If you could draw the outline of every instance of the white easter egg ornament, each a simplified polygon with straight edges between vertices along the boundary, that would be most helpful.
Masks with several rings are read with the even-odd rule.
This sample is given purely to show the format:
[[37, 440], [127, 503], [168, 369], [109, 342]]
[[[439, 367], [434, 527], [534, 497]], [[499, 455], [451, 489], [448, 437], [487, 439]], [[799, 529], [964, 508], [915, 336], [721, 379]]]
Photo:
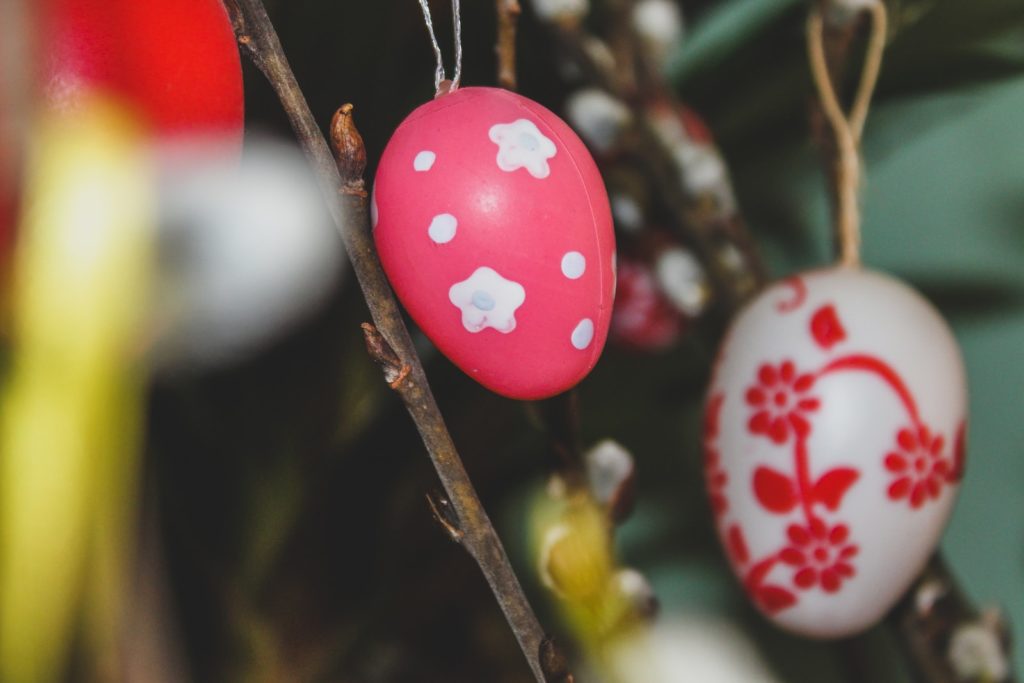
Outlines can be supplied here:
[[767, 617], [788, 630], [812, 637], [846, 637], [876, 624], [901, 596], [934, 551], [953, 506], [963, 469], [966, 416], [966, 378], [960, 351], [947, 324], [924, 298], [901, 282], [880, 273], [853, 267], [836, 267], [800, 274], [769, 287], [738, 315], [719, 353], [708, 398], [704, 437], [706, 478], [717, 528], [733, 568], [752, 600]]

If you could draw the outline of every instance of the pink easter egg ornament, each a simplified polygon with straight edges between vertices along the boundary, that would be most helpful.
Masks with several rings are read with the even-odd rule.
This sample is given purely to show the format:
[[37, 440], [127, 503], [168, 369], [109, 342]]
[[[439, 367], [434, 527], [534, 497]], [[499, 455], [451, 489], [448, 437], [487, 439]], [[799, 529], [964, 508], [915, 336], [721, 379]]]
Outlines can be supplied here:
[[538, 399], [561, 393], [581, 381], [597, 363], [608, 332], [614, 294], [615, 244], [608, 198], [599, 171], [583, 143], [561, 119], [534, 101], [497, 88], [468, 87], [451, 92], [419, 107], [402, 122], [385, 148], [376, 174], [371, 207], [375, 242], [384, 268], [401, 302], [422, 331], [456, 365], [487, 388], [513, 399]]

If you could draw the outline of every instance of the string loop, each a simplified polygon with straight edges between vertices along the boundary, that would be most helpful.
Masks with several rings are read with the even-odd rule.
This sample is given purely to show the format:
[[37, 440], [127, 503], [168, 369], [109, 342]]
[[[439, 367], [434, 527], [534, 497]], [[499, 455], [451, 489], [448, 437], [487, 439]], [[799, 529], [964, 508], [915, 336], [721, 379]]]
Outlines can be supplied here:
[[879, 0], [875, 0], [865, 7], [872, 17], [872, 27], [860, 81], [849, 115], [843, 111], [828, 71], [823, 42], [823, 20], [819, 3], [814, 3], [808, 17], [807, 28], [808, 53], [812, 75], [823, 111], [833, 131], [837, 148], [837, 184], [835, 217], [841, 264], [854, 267], [860, 263], [860, 215], [858, 199], [862, 173], [859, 151], [863, 129], [880, 69], [885, 44], [887, 19], [885, 4]]
[[446, 92], [455, 91], [460, 85], [462, 73], [462, 48], [460, 0], [452, 0], [452, 5], [455, 51], [455, 70], [449, 86], [445, 89], [441, 86], [446, 77], [442, 52], [435, 33], [428, 0], [418, 0], [424, 17], [425, 24], [429, 34], [436, 61], [435, 76], [435, 93], [437, 97]]

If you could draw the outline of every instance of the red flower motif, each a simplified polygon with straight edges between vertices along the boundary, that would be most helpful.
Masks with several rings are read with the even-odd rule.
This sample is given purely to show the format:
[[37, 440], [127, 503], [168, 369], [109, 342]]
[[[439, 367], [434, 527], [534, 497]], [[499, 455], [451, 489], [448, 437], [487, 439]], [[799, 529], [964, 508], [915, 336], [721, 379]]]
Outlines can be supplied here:
[[723, 490], [728, 481], [728, 475], [721, 466], [719, 450], [711, 447], [705, 447], [704, 462], [706, 485], [713, 515], [717, 518], [723, 514], [728, 508], [728, 502]]
[[791, 431], [801, 437], [806, 437], [810, 430], [810, 424], [804, 414], [818, 410], [820, 402], [817, 398], [805, 396], [814, 383], [814, 377], [808, 373], [798, 375], [793, 362], [786, 360], [776, 367], [769, 364], [763, 364], [759, 369], [757, 377], [758, 383], [750, 387], [746, 394], [746, 402], [756, 410], [747, 424], [750, 432], [766, 436], [779, 445], [784, 444], [789, 438]]
[[885, 467], [896, 476], [888, 489], [888, 497], [893, 500], [907, 499], [911, 507], [915, 509], [919, 508], [929, 499], [937, 499], [944, 485], [950, 478], [952, 471], [950, 461], [942, 456], [944, 440], [940, 434], [933, 435], [927, 427], [922, 425], [916, 429], [906, 428], [899, 431], [896, 438], [897, 450], [889, 453], [885, 459]]
[[840, 588], [842, 581], [855, 576], [855, 570], [849, 560], [859, 552], [856, 545], [846, 543], [849, 536], [848, 526], [842, 524], [838, 524], [829, 529], [821, 519], [813, 518], [808, 526], [792, 525], [788, 527], [787, 534], [791, 545], [781, 551], [779, 557], [781, 561], [797, 569], [793, 576], [793, 584], [800, 589], [807, 590], [819, 585], [827, 593], [836, 593]]
[[728, 481], [728, 475], [722, 467], [720, 453], [714, 444], [719, 434], [719, 418], [724, 398], [723, 394], [716, 394], [710, 400], [704, 416], [704, 468], [706, 484], [713, 514], [717, 518], [725, 512], [728, 506], [728, 502], [723, 490]]

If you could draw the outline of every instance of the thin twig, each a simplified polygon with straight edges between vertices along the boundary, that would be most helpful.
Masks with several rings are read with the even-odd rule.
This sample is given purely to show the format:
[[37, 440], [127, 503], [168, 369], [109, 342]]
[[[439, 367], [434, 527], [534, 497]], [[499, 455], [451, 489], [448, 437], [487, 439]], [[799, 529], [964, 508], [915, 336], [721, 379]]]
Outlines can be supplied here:
[[331, 135], [340, 154], [336, 163], [295, 79], [267, 13], [260, 0], [226, 0], [240, 48], [264, 74], [278, 96], [313, 167], [360, 284], [376, 328], [370, 334], [379, 350], [378, 359], [399, 366], [391, 380], [418, 429], [459, 524], [460, 543], [479, 565], [519, 643], [536, 680], [542, 683], [546, 680], [541, 651], [549, 643], [521, 588], [500, 540], [476, 494], [438, 408], [388, 282], [381, 267], [370, 233], [366, 196], [362, 176], [366, 155], [351, 117], [351, 107], [344, 108], [336, 115]]
[[620, 91], [619, 94], [629, 100], [635, 100], [643, 88], [649, 86], [651, 82], [641, 80], [639, 64], [640, 55], [631, 19], [634, 4], [632, 0], [609, 0], [605, 8], [610, 18], [607, 22], [609, 47], [614, 58], [614, 77]]
[[548, 442], [548, 447], [554, 467], [567, 485], [571, 488], [586, 486], [584, 467], [580, 442], [580, 411], [578, 390], [574, 389], [544, 400], [535, 402], [530, 405], [530, 410], [542, 427]]
[[[982, 613], [972, 604], [939, 554], [936, 554], [886, 620], [897, 633], [901, 646], [918, 680], [924, 683], [1015, 683], [1018, 679], [1013, 672], [1009, 633], [1005, 623], [994, 612]], [[978, 633], [990, 638], [991, 649], [983, 648], [965, 652], [953, 646], [956, 638], [971, 637]], [[979, 669], [965, 678], [963, 673], [973, 666]]]
[[[726, 310], [735, 310], [767, 280], [766, 270], [741, 215], [737, 212], [708, 211], [699, 198], [686, 195], [683, 191], [678, 161], [662, 141], [648, 121], [648, 107], [655, 103], [638, 100], [613, 66], [603, 63], [588, 46], [598, 42], [578, 24], [549, 23], [547, 27], [562, 49], [563, 56], [574, 64], [588, 81], [630, 105], [636, 122], [631, 151], [645, 166], [675, 220], [675, 224], [691, 242]], [[722, 248], [727, 245], [734, 247], [742, 257], [742, 267], [735, 267], [722, 259]], [[678, 110], [679, 105], [667, 88], [655, 95], [666, 106]], [[724, 176], [721, 194], [732, 196], [733, 192], [729, 179]]]
[[498, 34], [496, 48], [498, 59], [498, 68], [497, 79], [500, 86], [513, 91], [517, 89], [516, 54], [516, 41], [517, 21], [522, 9], [518, 0], [496, 0], [496, 8], [498, 19]]

